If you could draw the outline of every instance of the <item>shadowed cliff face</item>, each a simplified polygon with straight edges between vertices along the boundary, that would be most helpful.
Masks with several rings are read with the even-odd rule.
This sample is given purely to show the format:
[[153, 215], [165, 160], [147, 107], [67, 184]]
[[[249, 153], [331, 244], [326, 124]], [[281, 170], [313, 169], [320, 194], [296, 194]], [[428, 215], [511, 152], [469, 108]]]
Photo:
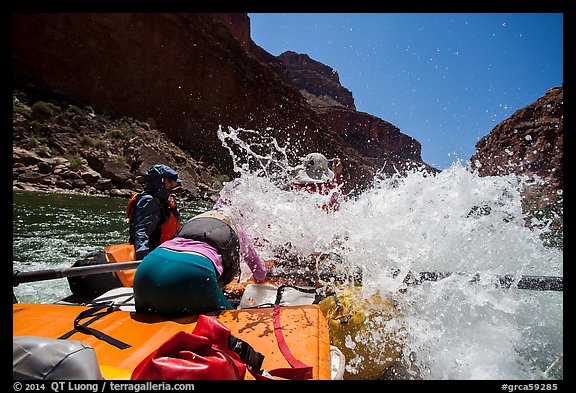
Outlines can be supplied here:
[[[410, 157], [421, 163], [419, 143], [400, 133], [398, 129], [382, 120], [355, 111], [352, 93], [340, 85], [337, 72], [307, 56], [290, 52], [278, 57], [272, 56], [253, 42], [250, 37], [250, 22], [246, 13], [187, 14], [94, 14], [13, 14], [14, 41], [13, 62], [15, 77], [36, 80], [97, 107], [106, 109], [150, 123], [166, 134], [174, 143], [231, 174], [231, 159], [217, 137], [218, 126], [242, 127], [268, 133], [282, 144], [288, 139], [301, 143], [292, 153], [295, 160], [311, 151], [320, 151], [329, 156], [338, 155], [343, 158], [350, 188], [362, 189], [371, 182], [373, 165]], [[345, 128], [340, 120], [345, 115], [348, 123], [359, 125]], [[361, 125], [371, 123], [368, 128]]]
[[[324, 151], [329, 155], [337, 153], [346, 156], [362, 175], [357, 178], [368, 178], [370, 168], [362, 164], [362, 158], [338, 136], [323, 124], [298, 91], [284, 83], [264, 64], [246, 51], [243, 45], [253, 45], [243, 29], [230, 30], [225, 22], [216, 21], [218, 14], [95, 14], [13, 14], [14, 41], [13, 62], [15, 75], [22, 78], [37, 79], [51, 87], [76, 97], [96, 107], [109, 109], [119, 113], [152, 123], [178, 145], [217, 164], [224, 171], [231, 169], [231, 161], [217, 137], [218, 126], [244, 127], [270, 133], [282, 143], [288, 138], [306, 142], [307, 149]], [[244, 23], [240, 14], [231, 14], [230, 24]], [[244, 39], [243, 44], [232, 35], [231, 30]]]
[[240, 44], [222, 24], [214, 23], [208, 17], [196, 14], [27, 14], [14, 16], [14, 66], [17, 73], [32, 73], [53, 87], [74, 95], [97, 106], [107, 108], [145, 120], [150, 118], [173, 139], [190, 148], [208, 154], [220, 148], [216, 133], [219, 124], [262, 129], [268, 127], [288, 129], [296, 133], [305, 128], [317, 128], [323, 126], [307, 112], [302, 99], [297, 93], [277, 83], [274, 76], [256, 60], [248, 56]]

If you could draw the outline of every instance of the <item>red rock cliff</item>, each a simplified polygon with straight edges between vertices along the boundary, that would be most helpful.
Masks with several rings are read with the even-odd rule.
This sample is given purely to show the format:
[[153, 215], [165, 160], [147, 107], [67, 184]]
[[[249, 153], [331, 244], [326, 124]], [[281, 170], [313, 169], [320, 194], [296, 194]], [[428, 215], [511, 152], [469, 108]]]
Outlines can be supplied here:
[[420, 161], [420, 143], [400, 133], [396, 127], [371, 115], [355, 112], [352, 93], [340, 85], [338, 74], [329, 67], [305, 56], [290, 52], [278, 57], [272, 56], [253, 42], [250, 37], [250, 22], [246, 13], [187, 14], [161, 13], [64, 13], [34, 14], [13, 14], [13, 68], [15, 79], [36, 80], [92, 105], [151, 123], [181, 147], [226, 171], [231, 169], [231, 160], [216, 135], [219, 126], [248, 128], [270, 133], [282, 143], [286, 140], [298, 141], [306, 148], [293, 154], [302, 155], [313, 150], [344, 157], [351, 187], [360, 188], [370, 183], [373, 164], [380, 165], [384, 162]]
[[477, 152], [471, 159], [481, 176], [496, 176], [512, 173], [532, 177], [536, 175], [544, 180], [544, 184], [536, 185], [527, 189], [525, 193], [525, 203], [529, 209], [543, 208], [561, 213], [563, 206], [563, 86], [549, 89], [545, 95], [529, 105], [517, 111], [509, 118], [500, 123], [487, 135], [476, 143]]
[[438, 171], [421, 160], [421, 144], [416, 140], [400, 132], [399, 128], [384, 120], [364, 112], [360, 112], [356, 110], [352, 93], [340, 84], [338, 73], [331, 68], [310, 58], [306, 55], [293, 52], [286, 52], [278, 57], [288, 72], [289, 82], [302, 93], [325, 124], [335, 131], [349, 144], [365, 158], [374, 165], [382, 169], [384, 173], [392, 174], [399, 170], [416, 165], [423, 166], [431, 172]]
[[[257, 129], [263, 132], [269, 128], [281, 142], [288, 136], [293, 140], [306, 140], [310, 149], [332, 148], [349, 151], [351, 161], [359, 159], [358, 155], [347, 147], [343, 141], [323, 124], [298, 91], [279, 81], [278, 77], [264, 64], [244, 49], [249, 37], [240, 30], [231, 30], [244, 39], [243, 43], [235, 38], [225, 23], [215, 22], [211, 14], [108, 13], [94, 14], [89, 13], [53, 14], [13, 14], [13, 63], [15, 76], [39, 79], [46, 84], [98, 107], [105, 108], [142, 120], [151, 121], [175, 142], [216, 163], [231, 163], [228, 154], [222, 147], [216, 133], [219, 125]], [[242, 17], [230, 16], [231, 20]]]

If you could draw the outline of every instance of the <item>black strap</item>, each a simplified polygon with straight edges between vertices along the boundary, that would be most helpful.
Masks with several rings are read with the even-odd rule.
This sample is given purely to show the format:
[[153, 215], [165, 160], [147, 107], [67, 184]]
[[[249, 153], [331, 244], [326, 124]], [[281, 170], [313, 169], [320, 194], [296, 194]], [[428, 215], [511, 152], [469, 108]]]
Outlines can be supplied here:
[[242, 340], [230, 334], [228, 342], [228, 348], [238, 354], [243, 361], [257, 373], [261, 373], [261, 367], [264, 359], [264, 355], [263, 355], [252, 348], [249, 344]]
[[218, 318], [221, 313], [227, 310], [225, 306], [221, 306], [214, 312], [213, 316], [217, 318]]
[[233, 369], [237, 380], [242, 380], [243, 378], [240, 373], [237, 366], [233, 360], [228, 354], [221, 350], [217, 348], [213, 348], [217, 351], [223, 355], [227, 361], [232, 367]]
[[[66, 339], [78, 332], [93, 336], [110, 344], [120, 349], [126, 349], [131, 347], [131, 345], [127, 344], [108, 335], [98, 330], [87, 327], [92, 323], [110, 313], [119, 310], [119, 306], [114, 306], [104, 303], [93, 306], [93, 307], [83, 311], [75, 318], [74, 325], [74, 329], [59, 337], [59, 339]], [[90, 320], [80, 325], [80, 320], [94, 316]]]

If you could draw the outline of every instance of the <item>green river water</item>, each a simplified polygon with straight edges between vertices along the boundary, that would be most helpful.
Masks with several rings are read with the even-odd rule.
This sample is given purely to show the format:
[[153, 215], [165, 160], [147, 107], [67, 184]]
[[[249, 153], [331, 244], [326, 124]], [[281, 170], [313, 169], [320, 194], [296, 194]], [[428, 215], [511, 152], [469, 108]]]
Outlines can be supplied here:
[[[128, 241], [128, 224], [125, 218], [125, 210], [128, 199], [118, 198], [13, 191], [13, 270], [24, 271], [34, 271], [47, 269], [68, 267], [83, 255], [107, 245], [122, 243]], [[24, 283], [13, 289], [19, 302], [54, 302], [70, 294], [66, 278], [32, 283]], [[205, 202], [189, 202], [181, 206], [181, 213], [184, 220], [209, 208]]]

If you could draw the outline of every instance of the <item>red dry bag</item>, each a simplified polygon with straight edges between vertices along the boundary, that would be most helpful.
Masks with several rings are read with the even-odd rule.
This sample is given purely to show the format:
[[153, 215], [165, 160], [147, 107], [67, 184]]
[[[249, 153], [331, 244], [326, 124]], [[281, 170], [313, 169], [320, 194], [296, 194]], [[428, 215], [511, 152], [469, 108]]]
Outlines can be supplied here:
[[192, 333], [181, 331], [175, 334], [139, 363], [134, 370], [131, 377], [132, 380], [243, 380], [245, 376], [246, 366], [238, 354], [229, 348], [230, 330], [214, 317], [200, 315], [197, 323]]

